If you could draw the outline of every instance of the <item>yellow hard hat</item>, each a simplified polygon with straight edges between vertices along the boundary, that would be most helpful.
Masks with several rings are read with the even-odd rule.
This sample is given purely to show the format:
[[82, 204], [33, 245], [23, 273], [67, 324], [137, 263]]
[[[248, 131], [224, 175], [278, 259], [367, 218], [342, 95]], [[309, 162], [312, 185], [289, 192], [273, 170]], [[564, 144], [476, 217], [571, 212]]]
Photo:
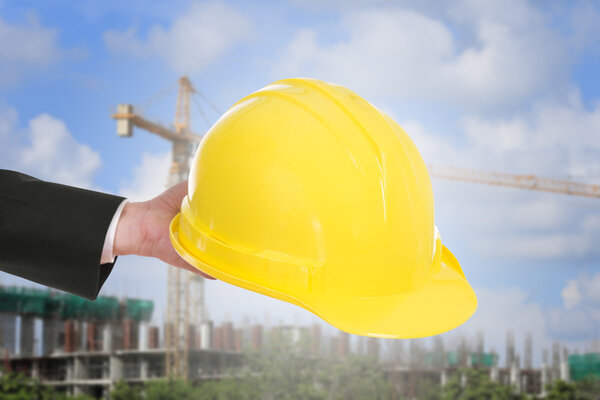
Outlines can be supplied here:
[[391, 118], [351, 91], [340, 86], [312, 79], [286, 79], [272, 84], [239, 100], [213, 125], [200, 144], [191, 167], [188, 194], [170, 228], [171, 240], [178, 253], [190, 264], [220, 280], [303, 307], [340, 329], [354, 334], [391, 338], [414, 338], [442, 333], [464, 323], [477, 308], [477, 299], [454, 256], [443, 246], [434, 221], [433, 194], [427, 168], [412, 140]]

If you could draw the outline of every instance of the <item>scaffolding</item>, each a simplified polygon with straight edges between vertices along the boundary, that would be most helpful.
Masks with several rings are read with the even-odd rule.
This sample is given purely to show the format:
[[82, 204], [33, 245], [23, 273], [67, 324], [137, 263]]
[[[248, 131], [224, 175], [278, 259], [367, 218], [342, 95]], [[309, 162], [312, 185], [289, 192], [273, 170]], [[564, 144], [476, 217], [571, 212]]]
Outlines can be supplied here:
[[138, 299], [126, 299], [121, 302], [115, 297], [107, 296], [100, 296], [94, 302], [74, 295], [55, 291], [11, 286], [7, 287], [0, 286], [0, 313], [16, 314], [46, 318], [92, 320], [101, 321], [108, 320], [131, 319], [139, 322], [150, 320], [154, 309], [154, 301]]

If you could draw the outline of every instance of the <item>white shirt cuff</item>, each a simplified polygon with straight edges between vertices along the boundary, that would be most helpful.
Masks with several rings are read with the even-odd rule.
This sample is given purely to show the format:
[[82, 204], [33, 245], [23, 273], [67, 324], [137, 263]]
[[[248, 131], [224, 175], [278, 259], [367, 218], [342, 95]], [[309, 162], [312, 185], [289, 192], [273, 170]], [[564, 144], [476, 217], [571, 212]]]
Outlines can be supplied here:
[[126, 198], [121, 203], [117, 209], [112, 219], [106, 234], [105, 240], [100, 261], [100, 264], [114, 263], [115, 257], [113, 252], [114, 242], [117, 226], [120, 219], [121, 214], [125, 205], [129, 202]]

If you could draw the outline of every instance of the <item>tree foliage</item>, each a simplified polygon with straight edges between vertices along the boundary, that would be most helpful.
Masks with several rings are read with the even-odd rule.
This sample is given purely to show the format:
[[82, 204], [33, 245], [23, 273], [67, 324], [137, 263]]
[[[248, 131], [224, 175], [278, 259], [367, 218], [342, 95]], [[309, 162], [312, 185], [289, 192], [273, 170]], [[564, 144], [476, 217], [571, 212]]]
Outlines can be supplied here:
[[228, 377], [217, 382], [208, 383], [201, 386], [202, 398], [213, 400], [244, 399], [318, 400], [322, 399], [339, 400], [343, 399], [354, 400], [368, 399], [373, 400], [390, 398], [390, 384], [385, 380], [382, 368], [376, 360], [370, 357], [351, 355], [343, 359], [310, 357], [306, 343], [295, 343], [283, 336], [270, 338], [268, 347], [260, 352], [246, 353], [245, 366], [242, 370], [233, 371]]
[[57, 392], [54, 388], [42, 385], [37, 381], [18, 373], [6, 373], [0, 372], [0, 400], [83, 400], [92, 400], [92, 398], [85, 396], [73, 396], [67, 397], [65, 394]]
[[[143, 386], [131, 386], [124, 382], [118, 383], [110, 393], [111, 400], [190, 400], [194, 399], [211, 400], [297, 400], [369, 400], [398, 399], [386, 377], [381, 365], [372, 357], [350, 355], [344, 359], [334, 358], [317, 358], [309, 356], [306, 346], [286, 340], [272, 340], [264, 351], [246, 353], [244, 367], [230, 371], [219, 380], [205, 382], [196, 385], [177, 380], [154, 380]], [[422, 384], [415, 397], [420, 400], [517, 400], [531, 398], [523, 394], [518, 394], [510, 387], [504, 386], [491, 380], [488, 371], [475, 369], [464, 369], [451, 376], [444, 388], [431, 382]], [[92, 400], [87, 396], [68, 396], [21, 374], [0, 372], [0, 400]], [[600, 379], [592, 376], [577, 382], [555, 381], [546, 388], [547, 400], [600, 400]]]
[[551, 400], [600, 400], [600, 379], [595, 377], [588, 377], [580, 381], [569, 383], [562, 380], [558, 380], [547, 386], [546, 391], [547, 391], [547, 395], [546, 399]]
[[528, 399], [525, 395], [514, 393], [513, 388], [502, 385], [490, 379], [489, 372], [484, 370], [476, 369], [463, 369], [452, 375], [444, 387], [425, 385], [421, 385], [417, 394], [417, 398], [421, 400], [513, 400]]

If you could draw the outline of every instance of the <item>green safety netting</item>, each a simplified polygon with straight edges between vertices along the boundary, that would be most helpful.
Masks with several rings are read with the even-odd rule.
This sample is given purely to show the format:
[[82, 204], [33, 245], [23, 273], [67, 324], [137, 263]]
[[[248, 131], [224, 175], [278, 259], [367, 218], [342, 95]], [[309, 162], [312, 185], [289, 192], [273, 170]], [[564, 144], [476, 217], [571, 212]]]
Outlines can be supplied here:
[[119, 318], [120, 304], [117, 298], [103, 296], [97, 298], [95, 302], [76, 296], [64, 294], [60, 296], [57, 296], [56, 301], [58, 304], [58, 312], [62, 318], [66, 319], [75, 318], [82, 318], [106, 320]]
[[136, 320], [141, 321], [141, 320], [146, 321], [150, 319], [153, 313], [154, 305], [152, 301], [135, 299], [126, 299], [126, 317]]
[[5, 288], [0, 288], [0, 312], [20, 312], [20, 294], [18, 288], [10, 287]]
[[447, 365], [450, 366], [454, 366], [459, 364], [459, 355], [457, 351], [449, 351], [447, 354]]
[[568, 360], [571, 380], [578, 381], [588, 376], [600, 377], [600, 354], [596, 353], [587, 353], [589, 354], [578, 355], [580, 354], [569, 355]]
[[442, 353], [437, 352], [433, 353], [429, 353], [425, 355], [425, 365], [428, 367], [436, 368], [441, 367], [444, 365], [444, 354]]
[[[455, 351], [449, 351], [445, 353], [430, 353], [425, 356], [425, 365], [429, 367], [456, 366], [460, 363], [459, 352]], [[484, 366], [491, 367], [494, 363], [495, 355], [491, 353], [470, 353], [471, 365], [476, 366]]]
[[122, 305], [116, 297], [106, 296], [100, 296], [94, 302], [74, 295], [30, 288], [14, 287], [0, 287], [0, 312], [36, 315], [42, 317], [58, 317], [62, 319], [81, 319], [108, 320], [122, 318], [129, 318], [140, 321], [151, 319], [154, 303], [148, 300], [128, 299]]
[[474, 366], [482, 366], [491, 367], [494, 363], [494, 358], [495, 358], [494, 354], [488, 353], [471, 353], [471, 364]]

